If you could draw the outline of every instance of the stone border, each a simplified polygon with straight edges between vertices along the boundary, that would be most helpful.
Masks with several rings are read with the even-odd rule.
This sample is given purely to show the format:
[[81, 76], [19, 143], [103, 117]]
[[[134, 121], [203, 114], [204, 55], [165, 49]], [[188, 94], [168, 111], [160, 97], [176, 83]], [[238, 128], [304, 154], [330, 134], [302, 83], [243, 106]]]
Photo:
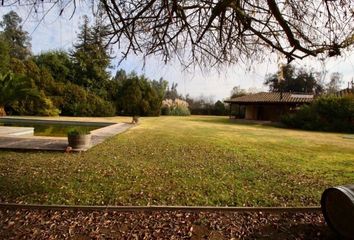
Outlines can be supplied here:
[[13, 123], [33, 123], [42, 124], [46, 123], [57, 124], [69, 124], [84, 125], [88, 126], [93, 125], [100, 125], [104, 127], [91, 131], [92, 137], [92, 142], [90, 146], [86, 148], [80, 149], [68, 149], [68, 142], [66, 137], [47, 137], [43, 136], [23, 137], [18, 137], [4, 136], [0, 136], [0, 149], [15, 150], [33, 150], [56, 151], [68, 151], [79, 152], [86, 151], [91, 148], [101, 143], [108, 138], [114, 136], [127, 130], [133, 126], [133, 124], [122, 123], [106, 122], [93, 122], [71, 121], [49, 120], [25, 119], [4, 118], [0, 118], [0, 122], [5, 119], [5, 121]]
[[62, 120], [42, 120], [38, 119], [20, 118], [14, 118], [4, 117], [0, 117], [0, 123], [20, 123], [39, 124], [44, 124], [48, 123], [62, 125], [70, 124], [86, 126], [107, 126], [115, 124], [114, 122], [91, 122]]

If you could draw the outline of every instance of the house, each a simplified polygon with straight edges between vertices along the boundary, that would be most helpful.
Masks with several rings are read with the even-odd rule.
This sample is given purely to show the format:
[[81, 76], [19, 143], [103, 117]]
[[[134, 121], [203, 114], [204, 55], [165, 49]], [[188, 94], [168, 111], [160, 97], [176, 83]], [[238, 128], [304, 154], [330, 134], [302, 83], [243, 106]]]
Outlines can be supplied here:
[[347, 87], [349, 88], [343, 89], [335, 93], [335, 96], [342, 97], [348, 96], [350, 95], [354, 95], [354, 90], [353, 86], [352, 88]]
[[281, 116], [287, 113], [293, 112], [297, 109], [302, 105], [311, 103], [314, 99], [314, 95], [308, 94], [299, 94], [288, 92], [259, 92], [261, 93], [252, 94], [239, 97], [224, 101], [225, 102], [230, 104], [230, 115], [235, 116], [249, 120], [279, 121]]

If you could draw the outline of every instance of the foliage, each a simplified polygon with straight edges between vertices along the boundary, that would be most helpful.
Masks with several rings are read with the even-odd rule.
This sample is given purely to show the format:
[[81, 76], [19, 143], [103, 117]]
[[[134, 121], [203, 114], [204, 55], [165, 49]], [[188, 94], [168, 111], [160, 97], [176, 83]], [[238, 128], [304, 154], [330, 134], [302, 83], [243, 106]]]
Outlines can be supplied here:
[[236, 86], [231, 90], [230, 99], [243, 96], [247, 95], [247, 91], [243, 89], [239, 86]]
[[110, 58], [107, 47], [107, 37], [106, 35], [107, 29], [102, 26], [103, 23], [96, 17], [94, 26], [90, 26], [88, 17], [84, 15], [84, 21], [82, 26], [78, 35], [78, 42], [74, 45], [74, 49], [71, 54], [73, 58], [73, 65], [75, 68], [75, 75], [73, 82], [88, 89], [97, 93], [101, 93], [100, 96], [105, 96], [105, 94], [96, 90], [102, 89], [104, 85], [109, 79], [109, 74], [106, 70], [110, 64]]
[[15, 101], [11, 104], [9, 108], [11, 112], [11, 114], [18, 115], [26, 115], [47, 116], [57, 116], [60, 114], [60, 110], [54, 106], [54, 105], [50, 98], [49, 98], [45, 95], [43, 91], [39, 91], [36, 97], [28, 97], [28, 95], [22, 99]]
[[281, 91], [287, 92], [310, 93], [314, 93], [318, 94], [323, 92], [323, 87], [320, 82], [320, 81], [314, 72], [301, 68], [297, 69], [292, 65], [289, 64], [283, 67], [283, 73], [284, 81], [278, 82], [278, 76], [279, 72], [277, 73], [268, 75], [265, 80], [264, 84], [269, 86], [269, 90], [273, 92], [277, 92]]
[[11, 11], [3, 16], [3, 20], [0, 23], [0, 27], [4, 28], [1, 33], [2, 37], [6, 40], [9, 45], [9, 50], [10, 56], [16, 58], [20, 59], [24, 59], [29, 56], [31, 51], [30, 49], [31, 45], [30, 43], [30, 39], [27, 32], [23, 30], [21, 24], [22, 20], [15, 11]]
[[153, 116], [157, 116], [160, 114], [160, 110], [163, 96], [163, 88], [167, 86], [164, 81], [160, 81], [161, 84], [151, 81], [143, 76], [139, 76], [132, 74], [126, 78], [119, 81], [119, 88], [116, 97], [117, 110], [119, 114], [126, 115]]
[[176, 83], [172, 83], [171, 89], [168, 87], [164, 97], [164, 99], [170, 99], [174, 100], [178, 98], [179, 99], [183, 99], [182, 95], [179, 94], [177, 88], [178, 84]]
[[75, 75], [73, 63], [69, 56], [67, 52], [61, 51], [51, 51], [47, 52], [43, 52], [33, 58], [38, 67], [41, 68], [47, 69], [50, 73], [52, 78], [56, 81], [67, 83], [68, 82], [74, 82], [74, 75]]
[[[35, 88], [34, 90], [31, 86], [29, 82], [27, 82], [25, 78], [23, 78], [17, 77], [10, 73], [9, 73], [5, 75], [0, 75], [0, 108], [4, 109], [4, 108], [8, 107], [15, 102], [23, 98], [29, 97], [33, 99], [38, 97], [38, 93]], [[3, 109], [1, 113], [4, 113]]]
[[190, 114], [189, 108], [188, 107], [188, 103], [185, 101], [177, 98], [173, 100], [171, 99], [166, 99], [162, 101], [161, 112], [162, 115], [181, 116], [189, 116]]
[[214, 103], [214, 101], [212, 98], [208, 98], [203, 96], [201, 96], [198, 98], [192, 98], [187, 95], [186, 100], [188, 103], [191, 114], [196, 115], [225, 115], [229, 114], [226, 112], [228, 112], [225, 105], [222, 101], [219, 100]]
[[[151, 83], [153, 88], [156, 89], [157, 92], [159, 96], [159, 98], [163, 99], [167, 97], [166, 96], [168, 92], [168, 81], [163, 79], [164, 78], [160, 78], [158, 81], [154, 80], [153, 79]], [[167, 88], [167, 92], [166, 90]]]
[[1, 32], [0, 33], [0, 74], [4, 74], [8, 71], [10, 63], [10, 46], [8, 42], [6, 40]]
[[224, 103], [222, 101], [218, 100], [219, 101], [215, 102], [214, 106], [214, 110], [213, 115], [219, 115], [217, 116], [223, 115], [227, 115], [227, 110]]
[[[94, 205], [157, 205], [252, 206], [281, 206], [292, 207], [317, 205], [323, 191], [328, 187], [354, 182], [354, 164], [351, 159], [354, 154], [353, 139], [343, 138], [343, 134], [300, 131], [277, 128], [255, 124], [236, 123], [225, 117], [205, 116], [175, 117], [171, 116], [162, 118], [141, 118], [139, 126], [115, 137], [107, 139], [104, 143], [80, 154], [67, 154], [52, 152], [26, 152], [0, 151], [0, 202], [43, 204]], [[120, 118], [95, 119], [99, 121], [130, 122], [132, 117]]]
[[99, 117], [106, 116], [114, 116], [116, 112], [116, 109], [113, 103], [107, 101], [96, 95], [90, 92], [87, 96], [87, 102], [80, 106], [84, 109], [86, 109], [86, 113], [80, 115], [85, 116], [95, 116]]
[[113, 116], [115, 113], [115, 109], [112, 103], [105, 100], [94, 94], [87, 91], [83, 88], [75, 84], [64, 84], [61, 95], [57, 97], [55, 101], [59, 105], [63, 115], [70, 116]]
[[[57, 114], [77, 116], [111, 116], [116, 114], [151, 115], [159, 116], [162, 99], [164, 98], [168, 82], [162, 79], [158, 81], [148, 79], [143, 76], [139, 77], [133, 73], [128, 75], [122, 70], [118, 71], [116, 76], [112, 80], [107, 70], [110, 64], [109, 47], [107, 35], [108, 28], [105, 23], [105, 18], [101, 6], [94, 19], [94, 23], [90, 25], [89, 19], [85, 17], [74, 48], [69, 54], [63, 51], [48, 51], [32, 57], [28, 37], [21, 27], [21, 20], [16, 13], [11, 12], [3, 16], [1, 23], [4, 28], [0, 33], [0, 74], [12, 73], [15, 78], [27, 83], [28, 87], [38, 92], [37, 99], [29, 96], [19, 96], [18, 100], [4, 106], [9, 114], [44, 115], [57, 115]], [[15, 38], [15, 43], [11, 42]]]
[[330, 96], [325, 96], [317, 99], [309, 105], [302, 106], [296, 113], [286, 116], [282, 120], [287, 126], [297, 128], [308, 130], [332, 131], [347, 132], [354, 132], [354, 100], [353, 96], [340, 97]]
[[90, 134], [90, 131], [86, 130], [88, 129], [82, 128], [71, 128], [73, 129], [69, 129], [67, 133], [68, 136], [78, 136]]
[[0, 88], [1, 94], [1, 104], [9, 113], [14, 114], [44, 115], [47, 116], [58, 115], [60, 111], [54, 106], [50, 98], [48, 98], [43, 90], [44, 86], [48, 87], [52, 77], [44, 70], [39, 68], [30, 58], [31, 51], [28, 33], [22, 30], [21, 19], [15, 12], [12, 11], [4, 15], [0, 25], [4, 29], [0, 33], [0, 74], [3, 74]]

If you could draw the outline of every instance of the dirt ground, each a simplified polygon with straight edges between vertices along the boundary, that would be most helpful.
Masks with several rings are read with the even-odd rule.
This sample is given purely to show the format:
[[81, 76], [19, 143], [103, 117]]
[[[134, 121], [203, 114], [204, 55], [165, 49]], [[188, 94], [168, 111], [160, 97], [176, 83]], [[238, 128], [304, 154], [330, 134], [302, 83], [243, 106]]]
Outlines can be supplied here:
[[321, 213], [281, 213], [275, 214], [258, 212], [254, 213], [202, 213], [170, 211], [138, 212], [81, 211], [65, 210], [61, 211], [47, 210], [11, 210], [1, 209], [0, 214], [0, 239], [209, 239], [213, 240], [234, 239], [337, 239], [325, 223]]

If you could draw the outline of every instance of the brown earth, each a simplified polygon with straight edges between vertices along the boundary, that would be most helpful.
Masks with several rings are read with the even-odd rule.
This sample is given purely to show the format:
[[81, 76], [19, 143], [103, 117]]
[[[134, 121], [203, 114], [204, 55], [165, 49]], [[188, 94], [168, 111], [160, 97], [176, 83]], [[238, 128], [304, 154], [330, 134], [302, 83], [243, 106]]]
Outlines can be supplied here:
[[254, 213], [215, 213], [169, 212], [165, 211], [157, 212], [133, 212], [79, 211], [65, 210], [61, 211], [47, 210], [9, 210], [1, 209], [0, 214], [0, 239], [192, 239], [209, 239], [214, 240], [235, 239], [337, 239], [325, 223], [321, 213], [285, 213], [275, 214], [258, 212]]

